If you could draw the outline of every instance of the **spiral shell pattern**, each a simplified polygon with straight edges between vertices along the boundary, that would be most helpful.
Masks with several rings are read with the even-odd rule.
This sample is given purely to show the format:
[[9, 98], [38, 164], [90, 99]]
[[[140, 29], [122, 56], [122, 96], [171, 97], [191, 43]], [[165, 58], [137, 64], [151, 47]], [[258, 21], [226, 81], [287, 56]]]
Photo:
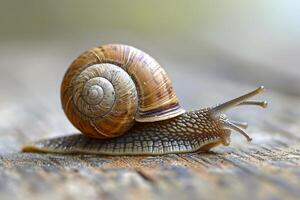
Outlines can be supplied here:
[[135, 121], [148, 122], [157, 121], [171, 118], [181, 114], [185, 111], [180, 108], [179, 104], [170, 80], [160, 65], [151, 57], [147, 54], [133, 47], [124, 45], [114, 44], [116, 45], [106, 45], [88, 50], [79, 56], [71, 65], [65, 75], [61, 88], [61, 98], [63, 108], [68, 118], [72, 123], [76, 127], [82, 132], [90, 136], [98, 138], [107, 138], [119, 136], [132, 127]]

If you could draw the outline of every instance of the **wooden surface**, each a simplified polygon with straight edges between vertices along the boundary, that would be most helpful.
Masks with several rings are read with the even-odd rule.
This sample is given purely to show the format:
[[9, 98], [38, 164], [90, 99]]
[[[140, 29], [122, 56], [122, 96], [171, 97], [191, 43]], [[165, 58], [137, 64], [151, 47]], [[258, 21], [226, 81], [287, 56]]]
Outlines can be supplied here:
[[[254, 138], [251, 143], [246, 142], [244, 138], [233, 132], [232, 144], [228, 147], [218, 147], [207, 153], [196, 153], [177, 155], [155, 156], [113, 157], [89, 155], [71, 155], [37, 154], [20, 153], [20, 145], [26, 142], [42, 138], [77, 132], [67, 120], [60, 108], [59, 95], [59, 85], [66, 67], [80, 51], [74, 53], [66, 49], [59, 52], [45, 48], [41, 51], [39, 47], [33, 47], [32, 52], [27, 53], [21, 49], [14, 48], [1, 54], [0, 83], [0, 199], [138, 199], [300, 199], [300, 104], [299, 91], [286, 91], [275, 84], [284, 82], [287, 86], [290, 80], [288, 76], [278, 76], [278, 72], [266, 69], [259, 71], [259, 78], [253, 65], [241, 69], [236, 62], [225, 60], [217, 55], [212, 56], [214, 62], [212, 66], [200, 68], [198, 63], [188, 63], [183, 69], [180, 64], [167, 59], [163, 61], [173, 81], [179, 97], [184, 107], [191, 109], [218, 103], [239, 95], [262, 84], [269, 88], [265, 94], [256, 98], [269, 100], [270, 106], [266, 111], [255, 108], [238, 108], [227, 113], [231, 118], [249, 122], [248, 133]], [[232, 71], [238, 73], [238, 78], [227, 75]], [[18, 59], [13, 59], [15, 55], [19, 55]], [[258, 69], [262, 66], [254, 66]], [[281, 80], [276, 81], [274, 77]]]

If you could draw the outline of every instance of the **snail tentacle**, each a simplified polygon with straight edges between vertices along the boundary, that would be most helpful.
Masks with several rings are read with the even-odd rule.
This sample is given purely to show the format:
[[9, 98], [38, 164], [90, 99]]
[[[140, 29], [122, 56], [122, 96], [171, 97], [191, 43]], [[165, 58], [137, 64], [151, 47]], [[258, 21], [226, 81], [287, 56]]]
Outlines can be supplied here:
[[[226, 102], [222, 104], [220, 104], [212, 108], [212, 113], [213, 111], [216, 115], [217, 114], [221, 113], [233, 107], [240, 105], [246, 104], [250, 105], [249, 104], [253, 105], [254, 104], [249, 103], [249, 100], [247, 104], [247, 102], [246, 100], [263, 92], [264, 92], [265, 89], [264, 86], [261, 86], [256, 89], [246, 94], [239, 97]], [[267, 104], [264, 100], [265, 104], [264, 104], [266, 108]], [[256, 103], [255, 105], [257, 105]]]

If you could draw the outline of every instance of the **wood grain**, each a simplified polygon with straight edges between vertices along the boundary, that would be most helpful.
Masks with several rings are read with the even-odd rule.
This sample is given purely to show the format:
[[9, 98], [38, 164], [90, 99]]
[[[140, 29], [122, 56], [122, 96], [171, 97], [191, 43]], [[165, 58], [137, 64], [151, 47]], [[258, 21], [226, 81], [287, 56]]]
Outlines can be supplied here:
[[[20, 145], [33, 140], [77, 132], [67, 120], [60, 107], [58, 92], [61, 78], [69, 60], [58, 61], [54, 59], [53, 62], [40, 66], [33, 79], [26, 77], [22, 72], [14, 73], [17, 68], [6, 66], [0, 69], [0, 87], [2, 91], [0, 99], [0, 199], [175, 199], [300, 199], [300, 193], [300, 98], [294, 95], [290, 96], [274, 90], [269, 90], [260, 99], [267, 99], [270, 103], [268, 110], [259, 110], [251, 108], [240, 108], [228, 113], [232, 118], [246, 121], [250, 124], [248, 132], [254, 139], [250, 144], [237, 134], [233, 134], [232, 143], [229, 147], [219, 147], [208, 153], [194, 153], [177, 155], [153, 156], [115, 156], [38, 154], [20, 153]], [[261, 84], [253, 85], [244, 85], [240, 76], [239, 81], [223, 79], [219, 76], [201, 74], [195, 78], [191, 75], [184, 73], [184, 69], [175, 66], [176, 72], [169, 68], [170, 75], [177, 78], [173, 81], [177, 91], [186, 90], [188, 84], [192, 80], [194, 86], [189, 86], [191, 91], [184, 91], [190, 96], [181, 96], [182, 105], [186, 107], [217, 104], [243, 93]], [[36, 63], [35, 59], [27, 61], [28, 69]], [[47, 57], [47, 53], [40, 55], [41, 59]], [[247, 78], [256, 75], [247, 73]], [[186, 105], [193, 100], [194, 105]], [[271, 75], [265, 73], [266, 79]], [[201, 92], [206, 90], [205, 97]], [[199, 93], [192, 93], [193, 89]], [[263, 71], [259, 76], [264, 76]], [[185, 83], [184, 79], [190, 80]]]

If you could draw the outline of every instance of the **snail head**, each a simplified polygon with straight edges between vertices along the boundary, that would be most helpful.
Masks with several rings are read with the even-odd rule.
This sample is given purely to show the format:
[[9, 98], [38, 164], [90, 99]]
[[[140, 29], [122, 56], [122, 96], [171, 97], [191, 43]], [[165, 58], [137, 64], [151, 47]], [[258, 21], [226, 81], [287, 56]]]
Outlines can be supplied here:
[[243, 105], [251, 105], [258, 106], [264, 108], [268, 105], [266, 101], [252, 101], [248, 100], [248, 99], [261, 93], [265, 90], [264, 86], [261, 86], [256, 89], [246, 94], [239, 97], [226, 102], [222, 104], [219, 104], [215, 106], [210, 109], [211, 116], [221, 123], [221, 126], [224, 131], [229, 134], [232, 130], [236, 131], [244, 136], [247, 140], [247, 141], [251, 141], [252, 139], [245, 131], [246, 127], [247, 128], [248, 124], [245, 122], [234, 121], [228, 118], [224, 113], [226, 111], [232, 108]]

